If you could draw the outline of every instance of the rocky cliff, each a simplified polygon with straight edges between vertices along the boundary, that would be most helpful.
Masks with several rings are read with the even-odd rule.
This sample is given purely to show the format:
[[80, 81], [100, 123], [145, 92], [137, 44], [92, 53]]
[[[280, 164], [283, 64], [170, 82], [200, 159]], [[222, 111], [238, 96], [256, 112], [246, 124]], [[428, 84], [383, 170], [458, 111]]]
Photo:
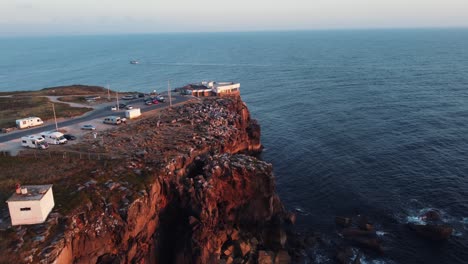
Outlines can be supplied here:
[[79, 205], [66, 215], [57, 218], [55, 237], [47, 240], [47, 245], [33, 253], [26, 261], [49, 263], [251, 263], [288, 263], [290, 259], [288, 252], [288, 239], [283, 225], [287, 222], [294, 222], [294, 217], [286, 212], [275, 192], [275, 184], [271, 165], [252, 156], [261, 151], [260, 136], [260, 127], [251, 117], [246, 105], [238, 98], [212, 98], [185, 104], [108, 132], [100, 139], [89, 137], [87, 141], [74, 147], [81, 150], [86, 147], [100, 153], [109, 153], [109, 158], [91, 170], [85, 170], [87, 178], [76, 185], [77, 190], [82, 198]]

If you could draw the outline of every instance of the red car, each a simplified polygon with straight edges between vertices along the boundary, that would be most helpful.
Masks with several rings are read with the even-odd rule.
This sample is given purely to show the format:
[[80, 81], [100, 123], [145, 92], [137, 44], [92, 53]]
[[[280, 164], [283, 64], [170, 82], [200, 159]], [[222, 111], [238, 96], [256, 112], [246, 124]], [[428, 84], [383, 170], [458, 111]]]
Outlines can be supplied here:
[[152, 102], [153, 104], [157, 104], [160, 102], [156, 99], [153, 99]]

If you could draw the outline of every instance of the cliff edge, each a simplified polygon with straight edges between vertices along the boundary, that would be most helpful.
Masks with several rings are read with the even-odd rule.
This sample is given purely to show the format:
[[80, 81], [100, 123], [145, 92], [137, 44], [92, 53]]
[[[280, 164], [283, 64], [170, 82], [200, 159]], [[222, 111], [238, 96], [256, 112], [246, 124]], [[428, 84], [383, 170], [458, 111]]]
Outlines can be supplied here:
[[[107, 154], [91, 165], [64, 156], [64, 163], [76, 169], [74, 173], [70, 173], [67, 178], [53, 184], [58, 187], [65, 182], [75, 190], [69, 193], [74, 197], [76, 205], [66, 210], [60, 204], [46, 225], [49, 235], [41, 241], [17, 248], [24, 262], [57, 263], [290, 263], [289, 243], [284, 226], [289, 222], [294, 222], [294, 217], [285, 211], [275, 192], [275, 184], [271, 165], [252, 156], [261, 152], [260, 127], [251, 117], [247, 107], [240, 98], [231, 98], [209, 98], [192, 102], [160, 112], [131, 124], [107, 131], [97, 139], [89, 135], [85, 142], [70, 147], [76, 150]], [[22, 227], [23, 241], [34, 240], [34, 227]]]

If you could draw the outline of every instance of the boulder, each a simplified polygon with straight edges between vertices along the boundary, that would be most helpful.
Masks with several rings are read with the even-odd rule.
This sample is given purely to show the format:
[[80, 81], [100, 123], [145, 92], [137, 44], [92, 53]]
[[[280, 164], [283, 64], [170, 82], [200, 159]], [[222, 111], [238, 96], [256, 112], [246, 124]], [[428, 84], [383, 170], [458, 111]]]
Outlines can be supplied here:
[[229, 256], [233, 254], [234, 252], [234, 245], [229, 245], [224, 251], [223, 253], [227, 256]]
[[429, 224], [425, 225], [413, 224], [408, 224], [408, 227], [422, 237], [432, 240], [437, 241], [446, 240], [450, 237], [453, 232], [453, 228], [451, 226], [445, 225], [433, 225]]
[[362, 230], [370, 231], [374, 230], [373, 225], [370, 223], [369, 222], [367, 217], [363, 216], [359, 216], [358, 219], [358, 227]]
[[284, 248], [285, 245], [287, 240], [287, 235], [285, 231], [280, 227], [279, 226], [275, 226], [268, 229], [264, 230], [264, 235], [265, 241], [267, 246], [270, 247], [277, 249]]
[[251, 247], [250, 244], [244, 241], [242, 241], [239, 245], [241, 252], [242, 252], [242, 256], [244, 256], [250, 252], [251, 251]]
[[349, 238], [350, 241], [357, 246], [361, 247], [362, 248], [366, 248], [374, 251], [377, 253], [381, 254], [383, 253], [383, 249], [380, 242], [377, 238], [361, 237], [352, 237], [354, 238]]
[[421, 216], [421, 219], [425, 221], [437, 221], [441, 220], [441, 216], [439, 212], [435, 210], [429, 210]]
[[291, 212], [287, 212], [286, 215], [285, 219], [287, 223], [294, 225], [296, 221], [296, 214]]
[[275, 264], [287, 264], [291, 263], [291, 258], [288, 253], [288, 252], [284, 250], [280, 250], [277, 254], [275, 258]]
[[343, 227], [349, 227], [351, 225], [352, 221], [350, 218], [337, 216], [336, 218], [335, 216], [335, 223], [340, 226]]
[[343, 248], [339, 248], [337, 252], [335, 257], [338, 263], [343, 264], [347, 264], [350, 262], [353, 255], [352, 249], [349, 247], [345, 247]]
[[268, 251], [260, 250], [258, 253], [258, 260], [257, 258], [258, 264], [273, 264], [274, 258], [273, 260], [274, 254], [272, 251]]

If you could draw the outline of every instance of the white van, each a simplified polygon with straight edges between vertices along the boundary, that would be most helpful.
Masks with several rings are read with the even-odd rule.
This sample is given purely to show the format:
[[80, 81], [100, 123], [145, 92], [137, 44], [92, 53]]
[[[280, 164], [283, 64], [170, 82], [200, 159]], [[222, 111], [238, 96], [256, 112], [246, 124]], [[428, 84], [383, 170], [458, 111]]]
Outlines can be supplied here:
[[29, 135], [31, 136], [22, 137], [21, 139], [22, 143], [21, 141], [22, 146], [30, 148], [39, 149], [46, 149], [50, 146], [48, 144], [43, 137], [35, 135]]
[[111, 124], [118, 125], [122, 123], [120, 122], [122, 122], [120, 117], [118, 116], [109, 116], [104, 119], [103, 123], [107, 124]]
[[35, 126], [43, 125], [44, 122], [38, 117], [27, 117], [29, 118], [25, 118], [16, 120], [16, 126], [20, 129], [27, 128]]
[[45, 140], [47, 143], [56, 145], [63, 144], [67, 143], [67, 139], [65, 138], [63, 133], [51, 131], [52, 132], [45, 132], [40, 135], [45, 139]]

